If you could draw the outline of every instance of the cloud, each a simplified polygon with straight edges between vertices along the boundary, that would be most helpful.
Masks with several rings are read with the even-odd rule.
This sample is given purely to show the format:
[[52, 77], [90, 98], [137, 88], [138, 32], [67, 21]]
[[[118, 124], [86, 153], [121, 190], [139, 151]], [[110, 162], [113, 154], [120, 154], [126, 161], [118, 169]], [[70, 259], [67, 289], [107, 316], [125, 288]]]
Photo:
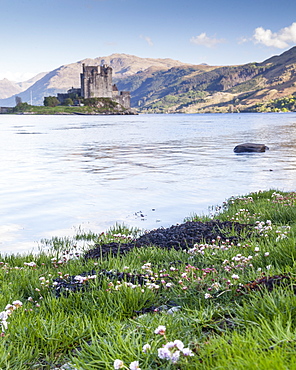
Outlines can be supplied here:
[[259, 27], [255, 29], [253, 37], [255, 43], [278, 48], [282, 49], [288, 47], [290, 43], [296, 43], [296, 22], [291, 24], [291, 25], [273, 33], [270, 29], [264, 29], [263, 27]]
[[250, 41], [252, 39], [242, 36], [239, 38], [238, 39], [238, 44], [243, 44]]
[[190, 39], [190, 42], [197, 45], [202, 45], [210, 48], [215, 46], [217, 44], [225, 42], [225, 40], [223, 39], [218, 39], [214, 37], [208, 37], [205, 32], [197, 36], [195, 36]]
[[149, 46], [153, 46], [154, 44], [150, 37], [142, 35], [140, 35], [140, 38], [144, 39], [148, 44]]

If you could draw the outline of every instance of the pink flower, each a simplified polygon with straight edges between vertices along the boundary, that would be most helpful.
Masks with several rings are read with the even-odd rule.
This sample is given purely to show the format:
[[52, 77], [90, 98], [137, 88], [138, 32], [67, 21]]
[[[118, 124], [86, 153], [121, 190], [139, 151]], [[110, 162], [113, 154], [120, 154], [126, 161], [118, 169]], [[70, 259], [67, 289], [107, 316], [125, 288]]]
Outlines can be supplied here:
[[22, 302], [18, 300], [12, 302], [13, 306], [17, 308], [22, 307]]
[[158, 356], [160, 359], [164, 359], [169, 360], [171, 359], [171, 355], [172, 355], [169, 349], [167, 348], [159, 348], [158, 351]]
[[157, 327], [154, 332], [156, 334], [164, 335], [166, 331], [166, 327], [162, 325], [161, 325]]
[[180, 356], [180, 351], [174, 351], [176, 352], [172, 353], [171, 358], [172, 363], [175, 363], [179, 360]]

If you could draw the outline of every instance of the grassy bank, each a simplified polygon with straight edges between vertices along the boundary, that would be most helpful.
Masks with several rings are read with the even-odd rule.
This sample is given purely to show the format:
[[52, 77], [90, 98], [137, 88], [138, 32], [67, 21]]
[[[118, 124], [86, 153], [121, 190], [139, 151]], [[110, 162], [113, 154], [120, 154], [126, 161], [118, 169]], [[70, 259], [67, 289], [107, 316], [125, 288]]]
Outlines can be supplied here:
[[124, 114], [131, 113], [130, 110], [126, 109], [114, 101], [108, 98], [96, 98], [94, 104], [86, 104], [82, 106], [69, 106], [65, 105], [49, 106], [38, 106], [30, 105], [26, 103], [21, 103], [14, 107], [10, 109], [9, 113], [13, 114], [52, 115], [68, 115], [79, 114], [83, 115], [102, 114]]
[[[30, 369], [143, 369], [226, 369], [230, 370], [247, 369], [296, 369], [295, 347], [296, 343], [296, 242], [296, 193], [287, 193], [271, 190], [233, 199], [224, 204], [215, 218], [253, 225], [240, 235], [239, 243], [223, 242], [218, 238], [210, 243], [199, 244], [186, 251], [164, 250], [156, 247], [134, 248], [124, 256], [110, 256], [94, 260], [86, 260], [76, 252], [75, 240], [55, 239], [48, 241], [49, 252], [23, 256], [1, 256], [0, 318], [2, 322], [2, 332], [0, 348], [0, 368], [21, 370]], [[124, 243], [137, 235], [137, 230], [129, 230], [124, 227], [116, 226], [104, 234], [79, 234], [76, 239], [104, 242], [120, 241]], [[71, 275], [83, 289], [56, 292], [57, 280], [68, 282]], [[116, 272], [129, 272], [132, 276], [147, 275], [142, 283], [114, 278]], [[193, 220], [207, 222], [206, 218], [195, 216]], [[233, 236], [234, 230], [229, 228], [229, 236]]]

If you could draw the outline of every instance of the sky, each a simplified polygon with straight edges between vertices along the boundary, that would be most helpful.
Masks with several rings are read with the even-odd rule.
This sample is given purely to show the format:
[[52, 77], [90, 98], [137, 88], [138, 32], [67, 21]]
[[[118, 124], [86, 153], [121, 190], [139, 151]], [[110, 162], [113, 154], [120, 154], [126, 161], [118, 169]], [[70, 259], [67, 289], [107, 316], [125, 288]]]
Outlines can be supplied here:
[[245, 64], [251, 62], [260, 62], [274, 55], [278, 55], [296, 45], [296, 2], [292, 1], [263, 0], [125, 0], [0, 0], [0, 79], [6, 78], [12, 81], [25, 81], [41, 72], [49, 72], [65, 64], [69, 64], [88, 58], [108, 56], [114, 53], [124, 53], [146, 58], [171, 58], [190, 64], [228, 65]]

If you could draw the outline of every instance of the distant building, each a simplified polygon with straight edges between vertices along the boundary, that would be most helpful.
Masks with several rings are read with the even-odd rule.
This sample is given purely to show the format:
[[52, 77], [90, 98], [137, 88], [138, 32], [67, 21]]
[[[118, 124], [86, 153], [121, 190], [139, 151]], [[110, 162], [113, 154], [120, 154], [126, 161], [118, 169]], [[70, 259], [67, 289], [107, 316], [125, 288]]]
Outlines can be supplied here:
[[130, 92], [126, 91], [119, 91], [116, 85], [112, 83], [112, 68], [106, 64], [102, 66], [86, 66], [82, 64], [83, 70], [80, 76], [81, 84], [81, 88], [73, 88], [67, 91], [67, 93], [57, 95], [58, 100], [62, 103], [68, 98], [70, 98], [75, 101], [80, 97], [85, 98], [109, 98], [121, 104], [124, 108], [129, 109], [130, 107]]
[[13, 108], [11, 107], [0, 107], [0, 114], [2, 114], [11, 113], [13, 110]]

